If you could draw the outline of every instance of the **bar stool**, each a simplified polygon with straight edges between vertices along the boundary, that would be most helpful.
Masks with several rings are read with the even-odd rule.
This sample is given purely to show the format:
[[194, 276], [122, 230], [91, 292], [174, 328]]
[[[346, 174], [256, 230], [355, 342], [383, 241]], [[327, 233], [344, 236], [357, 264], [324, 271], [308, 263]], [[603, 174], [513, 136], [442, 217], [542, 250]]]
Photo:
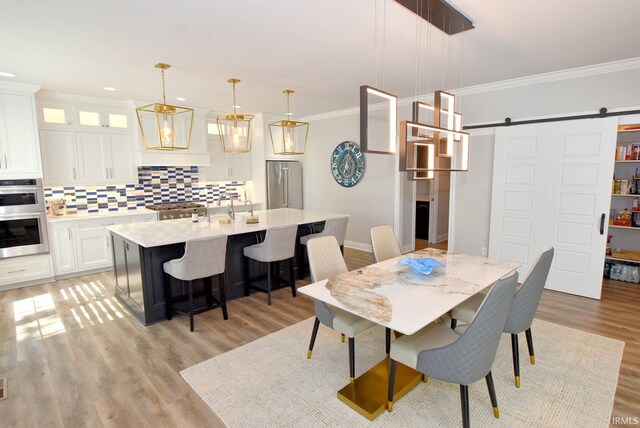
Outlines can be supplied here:
[[[165, 303], [167, 319], [172, 320], [172, 310], [188, 313], [190, 318], [190, 331], [194, 332], [194, 314], [210, 309], [222, 307], [224, 320], [228, 319], [226, 300], [226, 287], [225, 266], [227, 239], [226, 235], [194, 239], [186, 241], [184, 256], [179, 259], [171, 260], [163, 264], [165, 275]], [[180, 280], [184, 291], [185, 281], [188, 289], [188, 297], [182, 296], [176, 298], [171, 296], [170, 277]], [[193, 280], [207, 278], [204, 294], [195, 295], [193, 291]], [[217, 276], [220, 296], [219, 300], [212, 296], [212, 276]], [[207, 304], [204, 308], [194, 309], [194, 297], [206, 296]], [[185, 311], [175, 306], [176, 303], [183, 302], [187, 298], [189, 302], [189, 310]]]
[[[271, 305], [271, 292], [284, 286], [288, 285], [291, 287], [293, 297], [296, 297], [296, 293], [293, 261], [295, 253], [295, 247], [297, 231], [297, 225], [284, 225], [267, 229], [264, 241], [254, 245], [248, 246], [243, 249], [244, 259], [244, 286], [245, 296], [249, 296], [251, 288], [268, 294], [268, 304]], [[250, 282], [248, 260], [246, 259], [251, 259], [258, 262], [267, 263], [267, 288], [258, 287]], [[285, 285], [280, 285], [280, 280], [285, 280], [279, 275], [280, 269], [279, 263], [286, 260], [289, 262], [289, 281], [285, 281]], [[275, 263], [276, 277], [276, 284], [272, 285], [272, 271], [273, 263]]]

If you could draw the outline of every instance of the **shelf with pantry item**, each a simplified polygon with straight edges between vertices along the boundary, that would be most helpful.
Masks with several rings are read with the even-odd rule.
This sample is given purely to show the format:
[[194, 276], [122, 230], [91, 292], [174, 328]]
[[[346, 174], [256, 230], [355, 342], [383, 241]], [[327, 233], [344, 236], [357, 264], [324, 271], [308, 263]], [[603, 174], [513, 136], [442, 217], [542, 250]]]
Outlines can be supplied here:
[[640, 198], [640, 194], [620, 194], [612, 193], [611, 195], [615, 197], [633, 197]]
[[613, 225], [609, 225], [609, 229], [610, 228], [627, 229], [638, 230], [640, 231], [640, 227], [627, 226]]
[[616, 160], [615, 163], [640, 163], [640, 160]]

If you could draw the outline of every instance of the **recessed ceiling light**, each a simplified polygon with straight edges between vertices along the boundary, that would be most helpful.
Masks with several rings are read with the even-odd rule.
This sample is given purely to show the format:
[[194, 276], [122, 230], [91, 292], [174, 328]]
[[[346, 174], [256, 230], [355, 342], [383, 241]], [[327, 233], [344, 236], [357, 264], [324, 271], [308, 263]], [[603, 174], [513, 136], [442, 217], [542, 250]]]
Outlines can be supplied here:
[[0, 76], [5, 77], [15, 77], [15, 74], [8, 72], [0, 72]]
[[109, 91], [111, 92], [116, 91], [116, 88], [110, 87], [105, 87], [103, 88], [105, 91]]
[[181, 101], [187, 101], [187, 98], [181, 97], [177, 97], [176, 100]]

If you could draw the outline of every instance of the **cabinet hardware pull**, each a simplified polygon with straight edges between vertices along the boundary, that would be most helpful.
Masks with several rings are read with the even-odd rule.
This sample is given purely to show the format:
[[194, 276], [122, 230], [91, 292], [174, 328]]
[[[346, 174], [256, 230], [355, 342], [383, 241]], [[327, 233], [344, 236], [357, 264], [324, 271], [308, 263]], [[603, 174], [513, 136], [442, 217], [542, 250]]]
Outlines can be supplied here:
[[604, 235], [604, 230], [605, 216], [606, 218], [605, 213], [603, 213], [601, 214], [600, 225], [600, 235]]
[[17, 273], [26, 271], [26, 269], [21, 269], [17, 270], [9, 271], [7, 273], [11, 274], [13, 273]]
[[7, 155], [5, 154], [3, 154], [5, 166], [5, 168], [9, 169], [8, 168], [8, 164]]
[[68, 239], [71, 240], [71, 230], [69, 229], [67, 229], [68, 235]]
[[113, 169], [112, 167], [108, 168], [110, 169], [110, 174], [112, 179], [114, 178]]
[[73, 178], [75, 181], [76, 177], [76, 170], [74, 166], [72, 169], [73, 174]]
[[109, 172], [108, 168], [105, 168], [105, 172], [106, 178], [109, 178]]

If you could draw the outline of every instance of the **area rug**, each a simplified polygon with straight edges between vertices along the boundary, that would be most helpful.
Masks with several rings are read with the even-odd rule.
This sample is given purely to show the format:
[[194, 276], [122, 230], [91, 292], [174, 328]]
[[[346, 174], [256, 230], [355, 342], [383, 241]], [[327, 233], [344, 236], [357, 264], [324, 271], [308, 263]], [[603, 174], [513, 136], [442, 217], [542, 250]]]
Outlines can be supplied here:
[[[431, 379], [426, 383], [422, 383], [394, 404], [393, 413], [385, 412], [371, 423], [337, 399], [336, 392], [348, 382], [348, 344], [341, 343], [339, 334], [321, 325], [311, 360], [305, 357], [313, 323], [313, 317], [289, 327], [184, 370], [180, 374], [228, 427], [276, 427], [455, 426], [461, 426], [459, 386]], [[530, 365], [524, 336], [520, 339], [521, 371], [522, 386], [514, 387], [510, 338], [508, 334], [503, 334], [492, 371], [500, 410], [500, 418], [495, 420], [484, 379], [469, 386], [471, 422], [473, 426], [517, 427], [605, 427], [609, 425], [624, 342], [542, 321], [536, 319], [532, 328], [536, 355], [536, 365]], [[376, 327], [356, 337], [356, 376], [384, 358], [384, 328]]]

